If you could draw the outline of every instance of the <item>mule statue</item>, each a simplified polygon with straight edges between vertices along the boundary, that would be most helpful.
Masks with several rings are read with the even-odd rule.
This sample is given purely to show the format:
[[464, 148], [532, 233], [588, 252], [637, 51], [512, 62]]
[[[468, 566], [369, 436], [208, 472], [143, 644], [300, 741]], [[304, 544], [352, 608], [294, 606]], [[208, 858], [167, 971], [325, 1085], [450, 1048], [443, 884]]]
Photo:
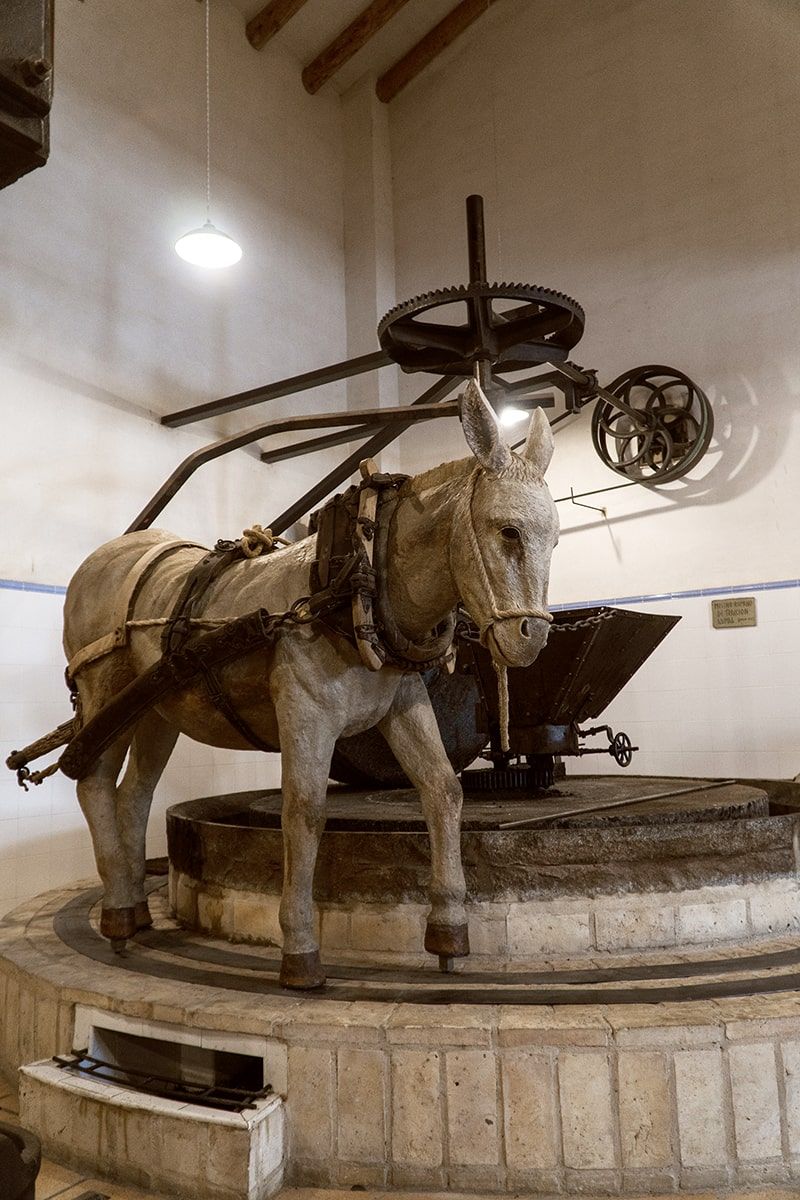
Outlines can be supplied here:
[[[377, 726], [418, 792], [430, 837], [431, 867], [425, 950], [447, 958], [469, 954], [460, 836], [462, 789], [446, 754], [420, 672], [388, 665], [379, 670], [366, 669], [352, 643], [320, 621], [288, 628], [273, 642], [225, 666], [224, 687], [228, 702], [262, 744], [281, 752], [284, 879], [279, 918], [283, 936], [280, 982], [290, 988], [316, 988], [325, 982], [313, 920], [312, 884], [319, 841], [325, 827], [328, 769], [337, 739]], [[540, 409], [533, 411], [523, 452], [514, 454], [504, 441], [498, 420], [480, 389], [470, 382], [462, 399], [460, 418], [472, 456], [413, 476], [400, 485], [388, 528], [384, 585], [389, 609], [403, 636], [420, 643], [462, 602], [498, 665], [529, 666], [544, 645], [548, 634], [547, 592], [551, 553], [559, 532], [556, 510], [543, 477], [554, 449], [550, 425]], [[97, 866], [104, 888], [101, 933], [120, 940], [151, 924], [145, 893], [145, 832], [153, 792], [181, 732], [202, 744], [252, 750], [252, 744], [211, 701], [198, 680], [162, 699], [104, 751], [76, 788], [91, 833]], [[86, 656], [74, 679], [84, 723], [160, 658], [159, 626], [204, 550], [160, 530], [127, 533], [101, 547], [81, 565], [69, 586], [65, 602], [64, 647], [70, 660], [108, 635], [117, 594], [142, 560], [170, 542], [175, 549], [157, 560], [136, 593], [135, 616], [124, 643], [96, 657]], [[282, 612], [307, 593], [316, 540], [314, 535], [273, 553], [233, 564], [213, 582], [204, 599], [203, 619], [230, 619], [260, 608]]]

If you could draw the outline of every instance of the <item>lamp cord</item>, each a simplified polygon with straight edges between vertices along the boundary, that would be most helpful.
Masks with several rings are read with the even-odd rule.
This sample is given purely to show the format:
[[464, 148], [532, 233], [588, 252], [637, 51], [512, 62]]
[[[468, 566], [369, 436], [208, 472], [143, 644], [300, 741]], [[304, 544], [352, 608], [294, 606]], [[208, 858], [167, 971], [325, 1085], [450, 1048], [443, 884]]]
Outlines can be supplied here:
[[205, 71], [206, 97], [206, 195], [207, 221], [210, 221], [211, 175], [210, 155], [211, 151], [211, 108], [210, 85], [210, 0], [205, 0]]

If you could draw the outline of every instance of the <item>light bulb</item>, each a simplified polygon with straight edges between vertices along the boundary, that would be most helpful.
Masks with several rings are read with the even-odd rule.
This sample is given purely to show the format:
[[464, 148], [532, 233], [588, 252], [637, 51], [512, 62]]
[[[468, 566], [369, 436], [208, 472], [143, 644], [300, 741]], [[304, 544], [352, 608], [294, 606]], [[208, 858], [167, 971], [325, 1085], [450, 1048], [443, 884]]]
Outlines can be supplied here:
[[529, 416], [528, 411], [512, 406], [506, 406], [500, 410], [499, 417], [500, 421], [503, 426], [510, 426], [518, 423]]
[[204, 225], [183, 235], [175, 244], [176, 253], [186, 261], [198, 266], [215, 269], [233, 265], [242, 258], [242, 249], [231, 237], [216, 228], [208, 219]]

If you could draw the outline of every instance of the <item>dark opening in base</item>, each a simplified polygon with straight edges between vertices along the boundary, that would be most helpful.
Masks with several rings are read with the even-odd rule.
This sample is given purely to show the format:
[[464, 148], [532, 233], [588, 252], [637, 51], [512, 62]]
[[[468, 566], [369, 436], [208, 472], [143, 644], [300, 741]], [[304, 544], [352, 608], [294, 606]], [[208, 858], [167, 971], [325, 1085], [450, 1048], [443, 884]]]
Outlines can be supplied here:
[[74, 1050], [69, 1057], [56, 1056], [54, 1060], [60, 1068], [97, 1079], [105, 1079], [139, 1091], [184, 1103], [189, 1102], [236, 1112], [255, 1107], [255, 1102], [271, 1093], [271, 1087], [263, 1079], [263, 1059], [255, 1056], [185, 1044], [95, 1026], [92, 1035], [92, 1050]]

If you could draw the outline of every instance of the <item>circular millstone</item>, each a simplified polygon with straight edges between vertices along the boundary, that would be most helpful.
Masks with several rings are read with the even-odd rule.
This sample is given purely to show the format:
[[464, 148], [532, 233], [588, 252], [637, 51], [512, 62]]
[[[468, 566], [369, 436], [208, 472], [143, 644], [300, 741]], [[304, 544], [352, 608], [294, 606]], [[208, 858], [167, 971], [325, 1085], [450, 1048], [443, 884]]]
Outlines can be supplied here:
[[[755, 789], [738, 786], [712, 787], [702, 780], [631, 777], [590, 777], [565, 780], [543, 794], [528, 796], [517, 791], [465, 794], [462, 816], [462, 831], [502, 830], [507, 823], [535, 819], [544, 828], [574, 828], [589, 825], [633, 824], [650, 825], [742, 819], [769, 815], [767, 794]], [[326, 829], [368, 832], [413, 832], [426, 830], [416, 789], [350, 789], [332, 786], [328, 792]], [[268, 828], [280, 828], [281, 791], [269, 791], [248, 806], [250, 824]], [[601, 804], [618, 806], [601, 809]]]
[[[540, 798], [483, 792], [465, 801], [460, 850], [470, 898], [477, 902], [686, 889], [761, 879], [795, 870], [791, 833], [800, 805], [800, 795], [773, 806], [767, 786], [673, 778], [600, 776], [570, 779]], [[425, 903], [430, 876], [430, 840], [414, 790], [349, 792], [340, 786], [329, 788], [326, 827], [320, 842], [315, 875], [315, 899], [332, 903]], [[275, 895], [281, 891], [283, 870], [283, 842], [280, 824], [280, 794], [277, 790], [209, 797], [176, 805], [166, 815], [171, 868], [216, 895], [220, 889]], [[529, 822], [528, 828], [509, 828], [510, 822]]]

